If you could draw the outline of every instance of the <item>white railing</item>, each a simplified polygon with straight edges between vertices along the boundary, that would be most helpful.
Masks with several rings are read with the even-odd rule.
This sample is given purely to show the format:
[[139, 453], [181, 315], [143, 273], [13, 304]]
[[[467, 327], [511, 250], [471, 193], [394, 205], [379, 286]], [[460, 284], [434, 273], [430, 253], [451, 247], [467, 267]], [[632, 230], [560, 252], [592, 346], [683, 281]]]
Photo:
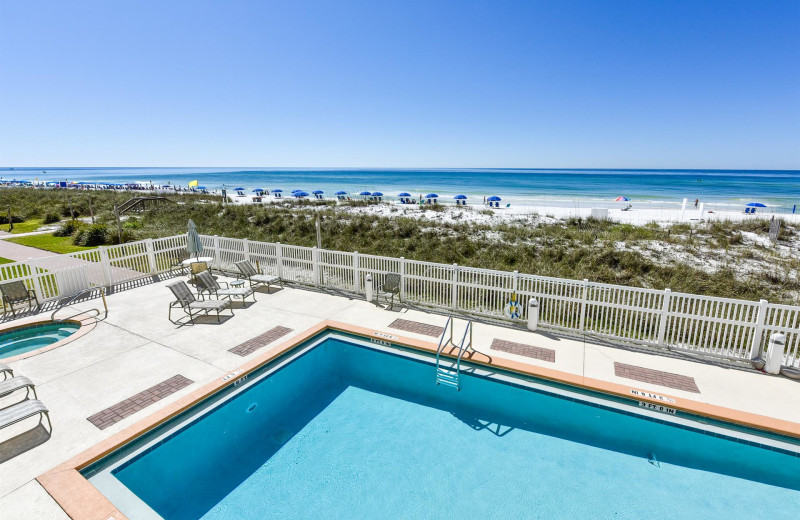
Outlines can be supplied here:
[[[478, 316], [522, 322], [527, 320], [528, 300], [535, 297], [539, 303], [539, 325], [545, 328], [735, 360], [747, 360], [763, 353], [770, 335], [778, 332], [786, 336], [785, 365], [800, 366], [800, 307], [794, 306], [704, 296], [591, 282], [587, 280], [573, 280], [396, 258], [214, 236], [201, 236], [205, 256], [211, 256], [217, 269], [235, 272], [234, 262], [247, 259], [266, 272], [281, 277], [284, 281], [365, 294], [368, 274], [376, 291], [386, 273], [399, 273], [402, 278], [400, 298], [408, 303]], [[186, 237], [181, 235], [130, 243], [0, 265], [0, 281], [22, 280], [35, 291], [41, 303], [73, 295], [92, 286], [111, 286], [164, 272], [177, 262], [185, 251]], [[522, 303], [520, 316], [508, 319], [503, 310], [513, 295]]]

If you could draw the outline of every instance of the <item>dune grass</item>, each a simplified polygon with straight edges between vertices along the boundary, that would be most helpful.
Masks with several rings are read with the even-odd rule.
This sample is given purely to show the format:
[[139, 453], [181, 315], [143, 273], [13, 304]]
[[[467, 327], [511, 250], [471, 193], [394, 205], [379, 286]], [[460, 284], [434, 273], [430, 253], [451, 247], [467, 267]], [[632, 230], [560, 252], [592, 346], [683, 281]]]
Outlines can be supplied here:
[[[44, 225], [42, 219], [37, 218], [35, 219], [31, 219], [24, 222], [18, 223], [14, 223], [13, 229], [10, 233], [15, 234], [27, 233], [35, 231]], [[8, 225], [6, 224], [2, 226], [2, 229], [7, 231]]]
[[50, 234], [42, 234], [40, 235], [34, 235], [10, 238], [6, 239], [7, 241], [22, 245], [44, 250], [60, 254], [70, 253], [93, 248], [87, 247], [77, 246], [72, 243], [72, 237], [57, 237]]

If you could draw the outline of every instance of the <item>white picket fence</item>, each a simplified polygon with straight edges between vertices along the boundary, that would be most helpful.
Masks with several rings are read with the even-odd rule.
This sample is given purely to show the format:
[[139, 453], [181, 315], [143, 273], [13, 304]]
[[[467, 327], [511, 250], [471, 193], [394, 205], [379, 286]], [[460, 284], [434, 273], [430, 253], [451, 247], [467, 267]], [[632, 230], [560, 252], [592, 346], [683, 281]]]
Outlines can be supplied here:
[[[786, 336], [785, 365], [800, 367], [800, 307], [794, 306], [704, 296], [591, 282], [484, 269], [305, 247], [203, 235], [204, 255], [212, 257], [215, 268], [235, 272], [234, 262], [247, 259], [267, 272], [290, 282], [362, 294], [366, 291], [366, 277], [370, 274], [376, 291], [386, 273], [399, 273], [401, 277], [400, 300], [413, 304], [459, 313], [508, 320], [503, 310], [514, 295], [521, 303], [521, 315], [511, 321], [526, 322], [530, 297], [539, 301], [539, 325], [544, 328], [734, 360], [747, 360], [763, 352], [771, 334], [780, 333]], [[93, 285], [111, 286], [167, 271], [185, 249], [186, 236], [147, 240], [75, 253], [0, 265], [0, 280], [25, 280], [43, 302], [74, 294]]]

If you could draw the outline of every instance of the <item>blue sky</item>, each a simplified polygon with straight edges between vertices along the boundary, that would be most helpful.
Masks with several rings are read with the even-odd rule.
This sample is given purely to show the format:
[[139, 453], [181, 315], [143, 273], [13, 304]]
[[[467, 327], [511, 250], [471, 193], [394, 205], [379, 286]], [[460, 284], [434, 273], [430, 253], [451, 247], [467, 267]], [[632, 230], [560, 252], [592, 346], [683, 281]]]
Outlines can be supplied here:
[[36, 1], [0, 0], [0, 166], [175, 166], [550, 167], [800, 169], [800, 3], [796, 1], [517, 1], [242, 1]]

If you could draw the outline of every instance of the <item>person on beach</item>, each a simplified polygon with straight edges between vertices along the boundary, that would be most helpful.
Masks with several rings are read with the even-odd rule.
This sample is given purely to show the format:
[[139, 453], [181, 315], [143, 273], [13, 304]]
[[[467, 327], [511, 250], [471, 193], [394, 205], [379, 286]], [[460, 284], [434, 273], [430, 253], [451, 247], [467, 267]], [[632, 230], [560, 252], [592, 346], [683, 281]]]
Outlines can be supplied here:
[[697, 208], [699, 203], [699, 198], [696, 198], [696, 199], [694, 203], [695, 208]]

